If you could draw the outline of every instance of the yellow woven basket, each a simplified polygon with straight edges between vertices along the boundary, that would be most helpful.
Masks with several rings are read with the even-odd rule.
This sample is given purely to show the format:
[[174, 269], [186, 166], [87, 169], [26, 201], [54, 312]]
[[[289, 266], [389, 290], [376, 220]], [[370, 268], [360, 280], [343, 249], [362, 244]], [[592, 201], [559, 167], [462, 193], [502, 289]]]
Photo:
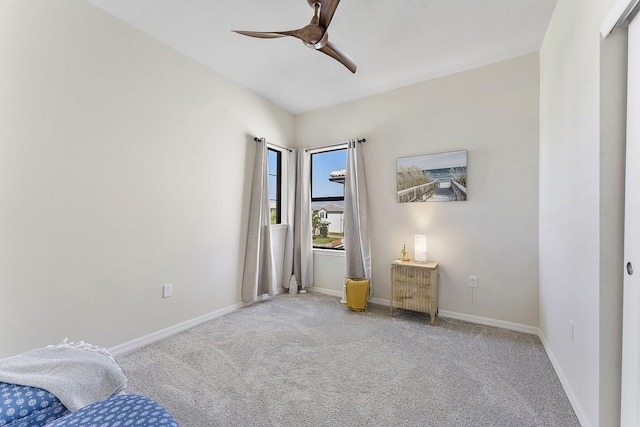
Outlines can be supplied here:
[[365, 310], [367, 306], [367, 302], [369, 294], [369, 280], [362, 278], [345, 278], [346, 294], [346, 298], [347, 302], [344, 304], [353, 311], [361, 312]]

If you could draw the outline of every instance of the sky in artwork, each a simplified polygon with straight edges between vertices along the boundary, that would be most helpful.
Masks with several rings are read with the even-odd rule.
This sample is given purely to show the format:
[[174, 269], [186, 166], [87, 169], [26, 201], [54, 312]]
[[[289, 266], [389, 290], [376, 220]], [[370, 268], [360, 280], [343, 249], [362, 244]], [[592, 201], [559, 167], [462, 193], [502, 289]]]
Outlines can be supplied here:
[[467, 166], [467, 151], [456, 151], [455, 152], [451, 152], [428, 155], [398, 158], [397, 161], [397, 168], [399, 169], [403, 167], [416, 166], [420, 167], [423, 170], [440, 169], [458, 167], [463, 167]]

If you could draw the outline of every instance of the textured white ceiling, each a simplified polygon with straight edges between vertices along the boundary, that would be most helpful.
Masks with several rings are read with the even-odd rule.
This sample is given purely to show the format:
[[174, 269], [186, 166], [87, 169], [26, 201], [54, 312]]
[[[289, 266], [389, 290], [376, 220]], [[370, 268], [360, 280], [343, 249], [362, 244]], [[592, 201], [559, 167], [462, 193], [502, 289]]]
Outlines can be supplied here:
[[294, 38], [264, 39], [251, 38], [232, 33], [231, 29], [265, 31], [289, 30], [302, 27], [310, 22], [313, 12], [306, 0], [86, 0], [89, 2], [236, 82], [262, 95], [292, 113], [300, 113], [363, 97], [483, 65], [538, 51], [557, 0], [342, 0], [329, 29], [330, 39], [349, 53], [358, 64], [355, 76], [336, 61], [321, 53], [307, 48]]

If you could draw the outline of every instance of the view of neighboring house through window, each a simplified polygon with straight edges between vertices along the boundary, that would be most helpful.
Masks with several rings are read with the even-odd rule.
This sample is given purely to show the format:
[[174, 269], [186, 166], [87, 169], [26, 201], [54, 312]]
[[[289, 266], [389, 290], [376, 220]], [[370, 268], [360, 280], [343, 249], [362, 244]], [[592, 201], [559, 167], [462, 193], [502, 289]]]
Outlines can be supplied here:
[[329, 150], [312, 152], [311, 157], [311, 187], [313, 246], [317, 248], [336, 249], [344, 249], [343, 239], [344, 235], [344, 184], [346, 168], [346, 148], [334, 148]]
[[271, 219], [271, 224], [281, 224], [281, 179], [282, 175], [281, 158], [281, 152], [272, 148], [268, 148], [268, 175], [269, 197], [269, 207]]

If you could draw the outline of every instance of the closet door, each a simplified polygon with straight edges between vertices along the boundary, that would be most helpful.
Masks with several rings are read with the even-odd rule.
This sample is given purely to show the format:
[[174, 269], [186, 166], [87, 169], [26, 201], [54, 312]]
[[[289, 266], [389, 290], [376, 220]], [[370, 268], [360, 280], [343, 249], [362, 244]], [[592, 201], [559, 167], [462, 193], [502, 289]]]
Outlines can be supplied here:
[[623, 305], [623, 332], [621, 426], [640, 427], [640, 18], [636, 18], [629, 24], [628, 37], [627, 139], [626, 146], [625, 211], [625, 228], [624, 245], [625, 269]]

